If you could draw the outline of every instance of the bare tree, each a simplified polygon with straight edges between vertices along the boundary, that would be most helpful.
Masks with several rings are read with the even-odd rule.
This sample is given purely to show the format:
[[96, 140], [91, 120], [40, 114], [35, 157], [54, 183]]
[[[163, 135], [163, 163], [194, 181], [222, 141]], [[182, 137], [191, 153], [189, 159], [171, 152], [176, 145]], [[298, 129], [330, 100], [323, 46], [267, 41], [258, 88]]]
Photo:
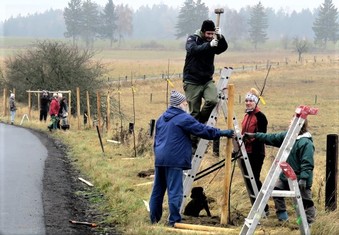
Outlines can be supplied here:
[[301, 62], [302, 58], [302, 54], [308, 51], [309, 47], [308, 45], [309, 45], [308, 41], [306, 39], [302, 39], [302, 40], [297, 37], [295, 38], [294, 39], [295, 51], [298, 52], [298, 61]]

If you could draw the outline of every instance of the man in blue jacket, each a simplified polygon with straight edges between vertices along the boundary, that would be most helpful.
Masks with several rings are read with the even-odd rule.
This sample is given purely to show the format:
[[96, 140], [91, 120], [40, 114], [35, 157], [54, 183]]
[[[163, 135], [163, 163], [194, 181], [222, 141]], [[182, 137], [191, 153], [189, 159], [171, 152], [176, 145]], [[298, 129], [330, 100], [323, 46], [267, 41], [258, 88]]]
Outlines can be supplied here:
[[192, 145], [190, 135], [192, 134], [205, 139], [216, 139], [222, 136], [233, 137], [233, 130], [221, 130], [198, 122], [195, 118], [188, 114], [188, 104], [184, 95], [176, 91], [172, 91], [170, 98], [170, 106], [160, 117], [156, 122], [156, 126], [154, 143], [155, 165], [155, 175], [153, 188], [150, 200], [150, 218], [152, 223], [158, 223], [162, 217], [163, 207], [163, 201], [166, 190], [168, 195], [169, 219], [169, 225], [172, 226], [177, 222], [181, 222], [180, 208], [183, 196], [183, 171], [191, 168]]
[[[306, 119], [286, 161], [292, 168], [297, 176], [301, 195], [308, 223], [310, 224], [314, 222], [316, 212], [312, 198], [312, 194], [311, 189], [313, 181], [314, 159], [314, 150], [315, 150], [311, 134], [308, 131], [308, 122]], [[270, 134], [257, 132], [258, 133], [245, 133], [245, 138], [255, 138], [256, 140], [279, 148], [283, 142], [287, 132], [274, 133]], [[280, 221], [284, 221], [288, 220], [288, 214], [287, 214], [285, 201], [283, 197], [274, 197], [276, 212], [277, 216]], [[274, 190], [288, 190], [289, 188], [288, 182], [284, 174], [282, 172], [276, 183]]]
[[180, 208], [183, 196], [183, 170], [191, 169], [192, 145], [190, 135], [192, 134], [202, 138], [211, 140], [226, 136], [231, 139], [234, 134], [233, 130], [222, 130], [200, 123], [193, 117], [187, 113], [188, 109], [188, 104], [184, 95], [176, 91], [171, 91], [170, 106], [160, 117], [156, 123], [154, 142], [155, 166], [155, 172], [154, 183], [150, 201], [150, 217], [152, 223], [158, 223], [162, 215], [162, 206], [166, 189], [168, 194], [169, 220], [169, 225], [172, 226], [177, 222], [181, 222]]

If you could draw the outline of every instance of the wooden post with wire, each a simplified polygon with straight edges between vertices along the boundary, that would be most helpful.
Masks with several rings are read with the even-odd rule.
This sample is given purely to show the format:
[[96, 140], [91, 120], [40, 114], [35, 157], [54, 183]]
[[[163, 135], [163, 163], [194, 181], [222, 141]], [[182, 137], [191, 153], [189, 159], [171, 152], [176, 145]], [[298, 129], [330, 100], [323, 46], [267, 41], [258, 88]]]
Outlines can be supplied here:
[[31, 118], [31, 106], [32, 108], [31, 101], [31, 93], [29, 89], [28, 94], [28, 117]]
[[110, 110], [110, 93], [108, 90], [107, 95], [107, 100], [106, 98], [107, 102], [107, 107], [105, 108], [107, 108], [106, 112], [107, 110], [106, 118], [107, 116], [106, 120], [107, 124], [106, 122], [107, 128], [107, 132], [109, 132], [111, 126], [110, 123], [110, 118], [111, 120], [110, 115], [111, 111]]
[[8, 95], [8, 91], [5, 87], [3, 90], [3, 109], [4, 107], [3, 112], [3, 113], [4, 118], [7, 114], [7, 109], [8, 111], [7, 107], [7, 103], [8, 99], [7, 100]]
[[37, 104], [38, 109], [40, 109], [40, 92], [38, 89], [39, 92], [37, 94], [37, 102], [38, 106]]
[[100, 94], [101, 93], [97, 92], [97, 122], [99, 127], [101, 127], [101, 99]]
[[[227, 138], [226, 152], [225, 165], [224, 191], [224, 193], [222, 202], [221, 219], [220, 223], [223, 225], [229, 224], [229, 211], [230, 207], [229, 203], [230, 193], [231, 170], [231, 165], [232, 151], [233, 147], [232, 138]], [[234, 86], [235, 85], [232, 84], [228, 85], [228, 92], [227, 113], [227, 125], [228, 129], [233, 129], [234, 106]]]
[[71, 91], [68, 91], [68, 113], [69, 113], [68, 117], [69, 121], [70, 121], [72, 117], [71, 113], [72, 115], [71, 106], [72, 108], [71, 101]]
[[79, 131], [81, 127], [80, 124], [81, 126], [80, 121], [80, 88], [78, 87], [76, 88], [77, 102], [77, 113], [78, 125], [78, 129]]
[[86, 91], [87, 110], [87, 114], [88, 124], [89, 128], [91, 128], [91, 117], [90, 104], [89, 93], [90, 92]]

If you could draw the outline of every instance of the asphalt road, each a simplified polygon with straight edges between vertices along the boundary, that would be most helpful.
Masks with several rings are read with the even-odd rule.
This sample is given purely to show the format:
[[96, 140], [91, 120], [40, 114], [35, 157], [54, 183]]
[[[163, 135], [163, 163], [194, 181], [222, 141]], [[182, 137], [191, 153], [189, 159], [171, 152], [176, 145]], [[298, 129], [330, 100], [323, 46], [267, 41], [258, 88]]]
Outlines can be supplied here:
[[39, 234], [45, 234], [45, 227], [43, 203], [42, 198], [44, 165], [48, 154], [46, 147], [42, 144], [38, 137], [33, 134], [28, 130], [14, 126], [0, 123], [0, 235]]

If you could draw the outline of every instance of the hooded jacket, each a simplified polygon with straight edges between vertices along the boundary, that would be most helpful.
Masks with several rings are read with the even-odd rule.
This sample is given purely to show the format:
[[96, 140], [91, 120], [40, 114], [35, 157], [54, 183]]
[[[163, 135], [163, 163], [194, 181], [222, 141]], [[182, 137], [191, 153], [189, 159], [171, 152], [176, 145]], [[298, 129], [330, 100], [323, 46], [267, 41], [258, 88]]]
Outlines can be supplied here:
[[190, 169], [191, 165], [192, 147], [190, 135], [192, 134], [205, 139], [216, 139], [220, 137], [220, 130], [211, 126], [207, 126], [199, 122], [193, 117], [181, 109], [171, 106], [159, 117], [156, 123], [156, 129], [154, 143], [155, 166], [174, 167], [185, 169]]
[[183, 81], [187, 83], [203, 85], [212, 80], [214, 72], [214, 58], [216, 54], [220, 54], [228, 49], [228, 45], [223, 35], [219, 40], [217, 47], [211, 47], [209, 42], [203, 39], [203, 33], [198, 29], [195, 34], [188, 37], [186, 43], [186, 56], [184, 68], [183, 73]]
[[[311, 188], [313, 181], [314, 157], [314, 150], [315, 150], [311, 133], [307, 132], [298, 136], [291, 150], [286, 162], [292, 167], [298, 179], [305, 179], [307, 183], [306, 187]], [[282, 132], [280, 133], [270, 134], [260, 133], [256, 133], [254, 137], [257, 141], [262, 141], [266, 144], [271, 145], [276, 147], [280, 147], [283, 142], [287, 132]], [[284, 174], [280, 174], [280, 179], [283, 181], [287, 181], [287, 180]]]
[[49, 112], [52, 117], [52, 115], [54, 116], [58, 116], [59, 108], [60, 110], [60, 105], [57, 99], [55, 98], [54, 97], [51, 101], [50, 106], [50, 108]]
[[17, 108], [16, 107], [15, 101], [14, 97], [10, 97], [9, 99], [9, 103], [10, 111], [16, 111]]

